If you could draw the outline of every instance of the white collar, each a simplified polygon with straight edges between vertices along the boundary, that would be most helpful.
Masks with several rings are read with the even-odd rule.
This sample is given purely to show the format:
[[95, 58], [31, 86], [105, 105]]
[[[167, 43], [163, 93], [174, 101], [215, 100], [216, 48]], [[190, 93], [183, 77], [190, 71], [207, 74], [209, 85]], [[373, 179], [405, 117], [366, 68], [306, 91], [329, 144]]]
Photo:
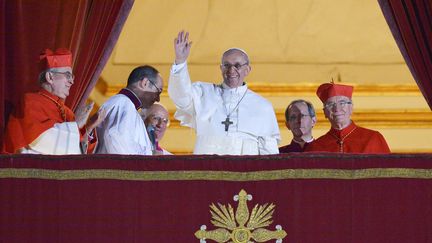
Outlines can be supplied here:
[[224, 83], [222, 83], [220, 87], [225, 91], [228, 91], [232, 93], [243, 94], [246, 90], [247, 89], [248, 89], [247, 83], [244, 83], [244, 85], [234, 88], [229, 87], [229, 86]]
[[315, 138], [311, 137], [312, 138], [307, 141], [302, 141], [304, 140], [300, 141], [299, 141], [294, 138], [292, 140], [297, 143], [299, 144], [306, 143], [310, 143], [315, 140], [313, 139]]

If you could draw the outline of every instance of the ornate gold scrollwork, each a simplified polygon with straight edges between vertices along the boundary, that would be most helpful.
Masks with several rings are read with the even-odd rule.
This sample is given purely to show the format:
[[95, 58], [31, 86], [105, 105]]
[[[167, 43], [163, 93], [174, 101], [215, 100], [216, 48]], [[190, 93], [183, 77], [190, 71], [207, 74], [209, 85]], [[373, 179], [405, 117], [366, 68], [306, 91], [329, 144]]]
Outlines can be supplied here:
[[214, 204], [210, 204], [210, 212], [212, 216], [211, 223], [218, 228], [214, 230], [207, 231], [205, 225], [201, 226], [201, 229], [195, 232], [195, 236], [203, 243], [207, 240], [213, 240], [217, 242], [242, 243], [257, 242], [265, 242], [274, 239], [279, 243], [285, 238], [287, 234], [280, 225], [277, 225], [275, 231], [264, 229], [272, 223], [272, 216], [275, 209], [274, 203], [261, 205], [256, 204], [249, 215], [249, 210], [246, 202], [252, 200], [252, 196], [247, 194], [245, 190], [242, 189], [239, 194], [234, 196], [234, 201], [238, 201], [238, 206], [235, 215], [233, 207], [229, 204], [226, 206], [218, 203], [218, 207]]

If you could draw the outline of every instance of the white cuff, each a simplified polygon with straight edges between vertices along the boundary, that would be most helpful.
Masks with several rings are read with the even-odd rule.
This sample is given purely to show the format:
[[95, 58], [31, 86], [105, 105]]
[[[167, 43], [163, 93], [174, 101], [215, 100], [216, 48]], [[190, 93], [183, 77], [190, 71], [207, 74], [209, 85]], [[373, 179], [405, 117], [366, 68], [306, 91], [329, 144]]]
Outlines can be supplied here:
[[185, 62], [178, 64], [176, 64], [174, 63], [171, 68], [171, 74], [175, 74], [179, 72], [181, 69], [185, 67], [187, 62], [185, 60]]

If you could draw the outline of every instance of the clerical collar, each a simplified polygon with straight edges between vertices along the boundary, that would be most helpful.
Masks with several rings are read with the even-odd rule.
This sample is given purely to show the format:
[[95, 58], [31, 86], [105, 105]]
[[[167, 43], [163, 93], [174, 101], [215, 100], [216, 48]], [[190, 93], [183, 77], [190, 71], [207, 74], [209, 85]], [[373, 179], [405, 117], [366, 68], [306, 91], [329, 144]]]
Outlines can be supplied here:
[[293, 138], [292, 140], [296, 143], [301, 144], [306, 143], [310, 143], [315, 140], [313, 139], [315, 138], [311, 137], [312, 138], [306, 141], [302, 141], [304, 140], [300, 141], [296, 140], [298, 139]]
[[350, 125], [340, 130], [338, 130], [332, 127], [331, 130], [332, 133], [338, 137], [341, 138], [345, 137], [346, 135], [350, 133], [357, 127], [353, 121], [351, 121]]
[[243, 85], [239, 86], [240, 87], [232, 88], [230, 87], [224, 83], [221, 84], [221, 87], [222, 89], [232, 91], [238, 93], [242, 93], [247, 89], [247, 85], [244, 81]]
[[38, 92], [43, 94], [51, 98], [57, 102], [61, 103], [59, 104], [64, 104], [64, 99], [61, 98], [49, 92], [43, 88], [41, 88]]
[[131, 90], [127, 88], [123, 88], [118, 94], [122, 94], [128, 97], [134, 105], [137, 110], [142, 106], [142, 104], [140, 100], [136, 94]]

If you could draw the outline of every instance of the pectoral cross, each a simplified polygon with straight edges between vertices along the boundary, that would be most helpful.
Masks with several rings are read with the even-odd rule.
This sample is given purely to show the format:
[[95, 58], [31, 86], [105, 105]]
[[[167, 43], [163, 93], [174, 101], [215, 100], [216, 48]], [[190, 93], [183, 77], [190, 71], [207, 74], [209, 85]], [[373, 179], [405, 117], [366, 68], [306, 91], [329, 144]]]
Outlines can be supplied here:
[[228, 116], [226, 119], [226, 120], [221, 122], [221, 124], [224, 124], [225, 126], [225, 131], [227, 132], [229, 128], [230, 125], [234, 123], [231, 121], [230, 120]]

